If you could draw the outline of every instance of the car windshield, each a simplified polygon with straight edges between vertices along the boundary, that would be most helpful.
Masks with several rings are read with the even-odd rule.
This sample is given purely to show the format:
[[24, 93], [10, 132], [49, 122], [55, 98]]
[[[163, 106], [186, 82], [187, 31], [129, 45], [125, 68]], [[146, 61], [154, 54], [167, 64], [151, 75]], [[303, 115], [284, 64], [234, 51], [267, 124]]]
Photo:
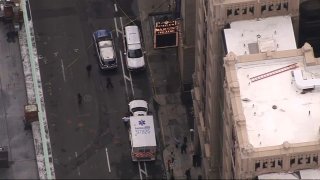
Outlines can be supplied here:
[[128, 50], [128, 57], [131, 58], [138, 58], [142, 57], [143, 54], [141, 49], [138, 49], [134, 50]]
[[133, 113], [138, 111], [142, 111], [147, 112], [147, 108], [141, 107], [135, 107], [137, 108], [132, 108], [132, 111]]

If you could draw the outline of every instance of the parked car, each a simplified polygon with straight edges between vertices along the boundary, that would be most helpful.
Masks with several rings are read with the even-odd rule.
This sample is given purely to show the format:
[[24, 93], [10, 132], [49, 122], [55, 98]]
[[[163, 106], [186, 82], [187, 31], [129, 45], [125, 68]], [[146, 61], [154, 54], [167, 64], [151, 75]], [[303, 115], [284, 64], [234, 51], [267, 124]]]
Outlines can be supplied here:
[[99, 65], [100, 69], [104, 70], [113, 69], [117, 68], [117, 61], [114, 44], [114, 40], [111, 31], [104, 29], [102, 30], [98, 30], [93, 33], [93, 36], [95, 47], [97, 54], [99, 62]]

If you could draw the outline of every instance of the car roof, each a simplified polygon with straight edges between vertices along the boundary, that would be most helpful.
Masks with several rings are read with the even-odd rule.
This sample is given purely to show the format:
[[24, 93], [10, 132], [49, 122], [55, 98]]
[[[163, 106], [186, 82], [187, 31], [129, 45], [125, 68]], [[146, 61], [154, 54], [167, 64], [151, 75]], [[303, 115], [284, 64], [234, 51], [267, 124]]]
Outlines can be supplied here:
[[99, 48], [100, 48], [101, 55], [103, 58], [104, 59], [109, 59], [114, 58], [114, 52], [113, 48], [112, 41], [101, 41], [97, 44], [99, 44]]
[[138, 26], [126, 26], [125, 29], [126, 37], [128, 45], [129, 44], [137, 44], [141, 43], [140, 41], [140, 37], [139, 33]]
[[111, 31], [110, 31], [106, 29], [101, 29], [103, 30], [98, 30], [93, 33], [96, 39], [103, 37], [112, 37], [112, 35]]

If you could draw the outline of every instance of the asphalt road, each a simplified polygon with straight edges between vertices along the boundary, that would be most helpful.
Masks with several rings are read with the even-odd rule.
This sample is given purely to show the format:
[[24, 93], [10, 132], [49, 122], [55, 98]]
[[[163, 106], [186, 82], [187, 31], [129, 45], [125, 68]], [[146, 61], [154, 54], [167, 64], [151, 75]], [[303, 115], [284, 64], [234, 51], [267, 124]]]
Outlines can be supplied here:
[[[131, 161], [128, 134], [121, 119], [127, 110], [128, 100], [132, 98], [141, 98], [151, 102], [152, 96], [148, 75], [148, 71], [132, 74], [132, 83], [124, 80], [123, 73], [130, 78], [129, 72], [122, 69], [121, 60], [123, 49], [121, 33], [121, 24], [130, 23], [130, 19], [136, 19], [138, 12], [136, 2], [129, 0], [118, 0], [116, 9], [113, 0], [44, 0], [40, 1], [31, 0], [30, 4], [39, 58], [39, 62], [52, 147], [54, 164], [57, 178], [117, 178], [126, 179], [139, 178], [138, 165]], [[117, 71], [103, 72], [99, 70], [92, 41], [92, 32], [101, 28], [113, 29], [116, 40], [116, 47], [119, 67]], [[149, 177], [156, 178], [162, 177], [160, 157], [157, 162], [147, 163]], [[114, 87], [113, 89], [106, 89], [106, 77], [110, 77]], [[77, 92], [83, 96], [83, 102], [80, 106], [77, 101]], [[87, 64], [92, 64], [92, 71], [89, 78], [86, 69]], [[119, 29], [118, 34], [115, 29]], [[109, 158], [109, 167], [107, 153]]]

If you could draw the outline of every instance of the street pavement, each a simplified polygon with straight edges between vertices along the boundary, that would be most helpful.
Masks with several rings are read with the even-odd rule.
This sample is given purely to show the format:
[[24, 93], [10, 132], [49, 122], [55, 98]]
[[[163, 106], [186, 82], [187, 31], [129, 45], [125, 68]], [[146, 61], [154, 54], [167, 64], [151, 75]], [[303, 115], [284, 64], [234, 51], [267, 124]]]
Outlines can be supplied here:
[[[189, 120], [192, 113], [188, 112], [192, 109], [189, 104], [183, 104], [180, 84], [181, 85], [177, 55], [177, 48], [157, 49], [153, 49], [152, 29], [150, 27], [148, 17], [149, 13], [164, 12], [170, 10], [171, 6], [169, 6], [170, 1], [144, 0], [138, 1], [142, 27], [144, 36], [145, 48], [147, 52], [147, 56], [153, 87], [154, 99], [157, 104], [157, 113], [162, 133], [162, 137], [161, 139], [163, 147], [163, 159], [167, 172], [167, 178], [186, 179], [186, 170], [190, 169], [190, 174], [192, 179], [197, 179], [199, 175], [202, 176], [202, 169], [198, 167], [193, 167], [192, 157], [194, 153], [193, 145], [191, 140], [190, 131], [191, 126]], [[181, 145], [185, 136], [187, 139], [187, 153], [181, 153]], [[169, 161], [173, 160], [173, 163], [168, 163]], [[177, 142], [181, 143], [176, 147]]]
[[9, 168], [0, 168], [0, 179], [38, 179], [38, 174], [32, 132], [31, 130], [25, 130], [23, 121], [24, 117], [24, 107], [27, 103], [26, 90], [22, 65], [22, 60], [20, 54], [18, 38], [16, 36], [14, 42], [8, 42], [6, 35], [10, 30], [9, 26], [1, 23], [0, 26], [0, 86], [1, 90], [0, 97], [0, 146], [8, 146], [9, 152]]
[[[122, 71], [129, 73], [121, 67], [120, 49], [123, 49], [121, 33], [119, 37], [114, 34], [118, 60], [118, 70], [110, 72], [103, 72], [99, 70], [92, 42], [92, 31], [102, 28], [116, 29], [114, 22], [117, 21], [117, 28], [120, 28], [119, 16], [123, 18], [123, 24], [129, 23], [131, 19], [136, 19], [137, 15], [136, 1], [117, 1], [120, 13], [115, 13], [113, 1], [95, 0], [72, 0], [66, 1], [62, 0], [54, 1], [47, 0], [39, 2], [34, 0], [30, 2], [38, 53], [40, 71], [52, 147], [54, 167], [57, 178], [99, 178], [126, 179], [139, 178], [138, 165], [131, 161], [128, 133], [120, 118], [127, 112], [128, 99]], [[151, 89], [148, 76], [148, 71], [132, 75], [133, 92], [134, 96], [129, 98], [142, 98], [152, 103]], [[150, 178], [161, 178], [163, 169], [161, 155], [156, 162], [147, 163], [148, 174]], [[114, 89], [106, 89], [106, 77], [111, 77]], [[90, 77], [87, 76], [86, 67], [89, 63], [93, 66]], [[79, 92], [83, 98], [83, 103], [79, 105], [76, 98]], [[113, 19], [116, 14], [117, 20]]]

